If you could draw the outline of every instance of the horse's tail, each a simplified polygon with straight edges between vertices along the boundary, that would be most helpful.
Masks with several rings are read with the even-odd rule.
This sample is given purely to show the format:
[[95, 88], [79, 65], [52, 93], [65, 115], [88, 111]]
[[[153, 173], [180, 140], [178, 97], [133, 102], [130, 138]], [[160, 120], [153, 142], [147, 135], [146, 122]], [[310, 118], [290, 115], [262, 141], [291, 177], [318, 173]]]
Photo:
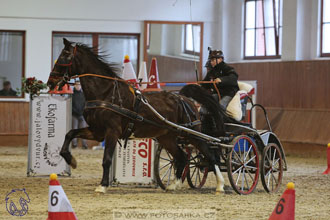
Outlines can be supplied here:
[[223, 109], [221, 108], [219, 103], [210, 95], [208, 91], [200, 86], [192, 84], [184, 86], [180, 91], [180, 94], [193, 99], [205, 107], [211, 114], [214, 118], [216, 125], [217, 131], [214, 133], [218, 136], [223, 136], [225, 135], [224, 124], [224, 117], [226, 117], [226, 115]]

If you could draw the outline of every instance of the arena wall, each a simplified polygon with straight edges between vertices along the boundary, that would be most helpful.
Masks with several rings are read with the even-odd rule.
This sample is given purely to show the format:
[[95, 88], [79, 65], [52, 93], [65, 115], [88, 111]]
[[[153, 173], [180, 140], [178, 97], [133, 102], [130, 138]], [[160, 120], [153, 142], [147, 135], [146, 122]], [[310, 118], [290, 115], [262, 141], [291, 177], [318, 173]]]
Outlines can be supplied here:
[[[41, 0], [26, 1], [14, 0], [2, 0], [0, 10], [0, 30], [26, 30], [25, 67], [26, 77], [34, 76], [43, 81], [47, 80], [51, 67], [51, 40], [53, 31], [135, 33], [140, 33], [140, 62], [143, 58], [143, 20], [179, 21], [197, 21], [204, 22], [203, 49], [203, 65], [207, 58], [207, 46], [224, 50], [225, 61], [233, 64], [240, 76], [239, 80], [257, 80], [258, 102], [266, 106], [276, 133], [288, 143], [301, 143], [322, 145], [329, 141], [326, 132], [330, 130], [326, 122], [330, 122], [330, 93], [329, 84], [330, 60], [318, 60], [318, 9], [320, 5], [318, 0], [302, 1], [284, 1], [283, 19], [282, 54], [281, 61], [248, 62], [242, 59], [243, 37], [242, 30], [244, 19], [242, 15], [243, 1], [221, 0], [209, 0], [193, 1], [191, 11], [188, 1], [157, 1], [153, 0], [133, 1], [102, 0], [96, 2], [85, 0], [76, 0], [70, 1], [60, 0], [55, 3]], [[0, 145], [27, 145], [29, 110], [29, 97], [23, 99], [0, 99]], [[177, 66], [179, 61], [166, 58], [168, 62], [167, 67]], [[258, 112], [258, 127], [263, 127], [262, 120]]]
[[[299, 61], [277, 62], [249, 63], [235, 63], [231, 64], [238, 71], [240, 80], [257, 80], [257, 102], [265, 106], [268, 111], [269, 117], [274, 131], [282, 141], [292, 144], [316, 145], [325, 146], [329, 142], [330, 118], [330, 74], [330, 60], [323, 60], [321, 61]], [[4, 146], [12, 145], [16, 145], [19, 139], [19, 145], [26, 145], [27, 143], [29, 112], [29, 104], [24, 102], [0, 102], [0, 121], [2, 122], [0, 128], [0, 145]], [[261, 111], [257, 111], [257, 127], [262, 130], [267, 128]], [[168, 67], [176, 65], [177, 60], [172, 61], [168, 59]]]
[[[313, 61], [299, 61], [277, 62], [247, 63], [236, 63], [232, 64], [239, 74], [239, 80], [257, 80], [257, 102], [266, 107], [273, 130], [283, 142], [290, 143], [290, 146], [299, 145], [317, 145], [325, 147], [330, 140], [329, 134], [330, 128], [330, 83], [330, 60], [315, 60]], [[263, 118], [263, 113], [259, 110], [257, 113], [257, 127], [260, 129], [267, 129], [266, 124]]]

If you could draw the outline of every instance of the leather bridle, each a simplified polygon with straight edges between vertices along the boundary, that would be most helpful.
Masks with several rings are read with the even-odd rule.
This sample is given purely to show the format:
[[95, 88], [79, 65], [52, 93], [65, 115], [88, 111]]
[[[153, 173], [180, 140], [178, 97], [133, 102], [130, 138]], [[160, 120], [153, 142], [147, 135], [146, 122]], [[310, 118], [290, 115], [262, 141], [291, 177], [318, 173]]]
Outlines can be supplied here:
[[60, 72], [54, 71], [51, 72], [49, 78], [52, 79], [56, 79], [61, 78], [61, 79], [57, 84], [58, 87], [60, 88], [70, 81], [70, 77], [72, 74], [72, 69], [73, 61], [75, 57], [77, 49], [77, 46], [75, 46], [73, 50], [73, 55], [69, 62], [70, 63], [59, 63], [58, 61], [54, 64], [60, 66], [67, 67], [67, 69], [64, 73]]

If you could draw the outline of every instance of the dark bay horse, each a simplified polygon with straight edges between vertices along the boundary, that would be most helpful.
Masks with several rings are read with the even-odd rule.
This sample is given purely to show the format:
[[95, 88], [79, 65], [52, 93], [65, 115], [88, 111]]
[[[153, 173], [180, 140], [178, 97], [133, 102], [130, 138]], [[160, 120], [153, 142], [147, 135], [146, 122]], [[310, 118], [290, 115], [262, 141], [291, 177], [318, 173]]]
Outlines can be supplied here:
[[[142, 95], [134, 90], [132, 86], [118, 76], [113, 65], [106, 63], [102, 57], [94, 53], [92, 48], [82, 44], [76, 43], [76, 44], [63, 38], [64, 46], [50, 75], [47, 83], [51, 90], [57, 86], [61, 87], [66, 83], [74, 76], [79, 77], [86, 100], [86, 107], [84, 111], [84, 117], [89, 127], [80, 129], [72, 129], [66, 135], [60, 154], [68, 164], [74, 168], [78, 165], [75, 159], [70, 153], [69, 148], [70, 143], [73, 138], [80, 138], [101, 141], [105, 140], [105, 146], [102, 167], [103, 165], [103, 175], [100, 186], [96, 188], [96, 191], [105, 193], [106, 189], [109, 185], [109, 171], [112, 161], [112, 157], [117, 141], [125, 137], [128, 128], [132, 129], [135, 138], [155, 138], [161, 146], [168, 150], [175, 160], [176, 174], [176, 182], [167, 187], [170, 190], [174, 190], [180, 187], [182, 183], [181, 176], [187, 161], [186, 155], [177, 145], [177, 137], [181, 136], [185, 138], [201, 152], [202, 152], [214, 167], [217, 178], [216, 192], [223, 191], [223, 187], [224, 181], [214, 156], [210, 151], [205, 141], [173, 128], [167, 124], [152, 111], [145, 103], [149, 104], [162, 116], [172, 123], [184, 125], [190, 125], [190, 128], [197, 131], [201, 131], [201, 124], [199, 123], [199, 113], [193, 102], [185, 96], [164, 91], [160, 92], [147, 92]], [[219, 113], [219, 107], [216, 103], [210, 95], [207, 94], [200, 100], [201, 104], [205, 104], [213, 114], [217, 115], [218, 132], [219, 136], [224, 134], [222, 117]], [[190, 85], [183, 88], [182, 94], [196, 93], [201, 94], [200, 87], [196, 85]]]

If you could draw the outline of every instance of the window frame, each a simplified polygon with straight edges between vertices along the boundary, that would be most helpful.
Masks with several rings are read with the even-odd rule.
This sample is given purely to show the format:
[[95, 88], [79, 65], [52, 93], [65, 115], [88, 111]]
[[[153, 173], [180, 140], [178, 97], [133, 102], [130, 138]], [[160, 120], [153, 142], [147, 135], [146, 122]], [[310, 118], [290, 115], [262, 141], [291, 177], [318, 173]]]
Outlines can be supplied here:
[[[99, 37], [100, 35], [104, 35], [123, 36], [123, 35], [130, 36], [135, 36], [137, 39], [138, 40], [137, 45], [137, 70], [139, 70], [140, 60], [140, 33], [121, 33], [103, 32], [83, 32], [65, 31], [52, 31], [52, 38], [51, 43], [52, 41], [51, 59], [52, 61], [54, 60], [53, 53], [53, 36], [56, 34], [87, 34], [92, 35], [92, 47], [97, 49], [99, 45]], [[51, 62], [51, 69], [52, 69], [54, 65], [53, 62]]]
[[146, 39], [146, 49], [149, 49], [150, 48], [150, 44], [151, 30], [150, 31], [151, 27], [151, 24], [147, 24], [146, 27], [147, 34]]
[[[200, 52], [198, 52], [191, 50], [187, 50], [187, 44], [186, 39], [187, 33], [186, 29], [187, 31], [187, 25], [192, 25], [192, 31], [194, 27], [195, 26], [199, 26], [200, 28], [202, 27], [198, 24], [184, 24], [184, 48], [183, 52], [186, 54], [200, 56]], [[201, 30], [200, 31], [201, 33]]]
[[323, 14], [324, 10], [323, 5], [324, 7], [324, 1], [326, 0], [321, 0], [321, 8], [320, 25], [321, 28], [320, 33], [320, 57], [330, 57], [330, 52], [326, 53], [323, 52], [323, 32], [324, 26], [322, 25], [326, 24], [330, 24], [330, 22], [324, 22], [323, 19]]
[[[26, 31], [24, 30], [14, 30], [0, 29], [0, 32], [7, 32], [22, 33], [22, 62], [21, 79], [21, 89], [23, 85], [22, 80], [24, 77], [25, 79], [25, 59], [26, 41]], [[25, 93], [22, 91], [20, 94], [20, 96], [0, 96], [0, 100], [2, 101], [6, 101], [9, 99], [20, 99], [25, 98]]]
[[[264, 0], [248, 0], [244, 0], [244, 31], [243, 29], [244, 35], [243, 57], [244, 60], [258, 60], [275, 59], [279, 59], [281, 58], [280, 49], [280, 36], [278, 32], [283, 28], [281, 24], [280, 26], [281, 20], [281, 14], [280, 16], [281, 8], [281, 1], [279, 0], [278, 15], [278, 28], [276, 25], [276, 13], [275, 0], [271, 1], [273, 2], [273, 14], [274, 18], [273, 19], [274, 23], [273, 26], [265, 26], [265, 17], [264, 4]], [[265, 56], [256, 56], [258, 55], [250, 56], [246, 56], [246, 34], [247, 30], [251, 30], [254, 29], [255, 33], [260, 29], [263, 29], [264, 33], [267, 28], [273, 28], [274, 32], [275, 47], [276, 55], [271, 55], [267, 56], [266, 54], [267, 50], [266, 38], [264, 36], [264, 52]], [[246, 25], [246, 8], [247, 2], [255, 2], [257, 8], [257, 2], [260, 1], [262, 2], [263, 11], [262, 9], [263, 21], [263, 26], [261, 27], [257, 27], [256, 22], [257, 24], [257, 10], [255, 10], [255, 24], [254, 28], [247, 28]], [[254, 47], [254, 54], [256, 54], [256, 48], [257, 48], [256, 44], [257, 38], [255, 34], [254, 39], [255, 44]]]

